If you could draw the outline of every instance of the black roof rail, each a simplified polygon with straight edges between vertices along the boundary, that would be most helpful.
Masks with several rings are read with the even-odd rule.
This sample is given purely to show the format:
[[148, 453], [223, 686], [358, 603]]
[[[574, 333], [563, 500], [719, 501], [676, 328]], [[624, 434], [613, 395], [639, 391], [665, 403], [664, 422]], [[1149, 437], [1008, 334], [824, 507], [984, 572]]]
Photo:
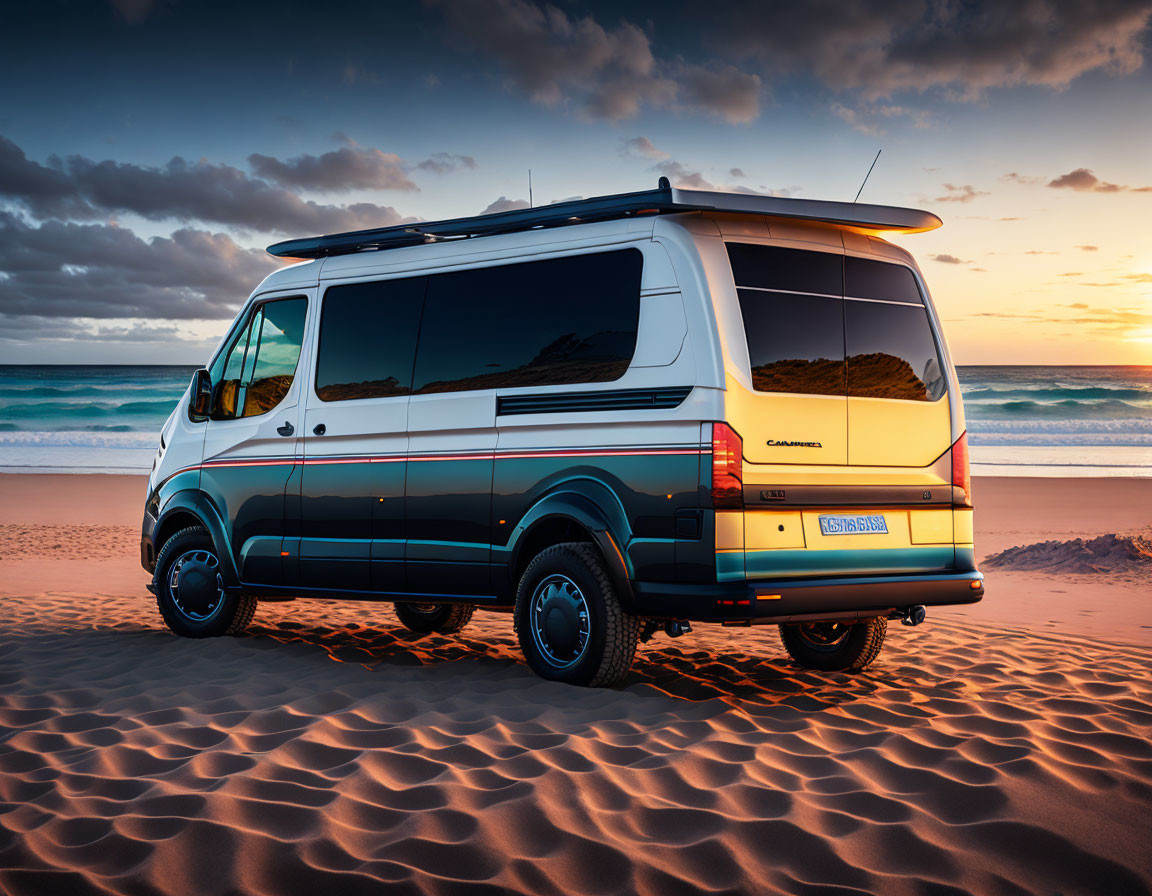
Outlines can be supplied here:
[[436, 241], [477, 237], [645, 215], [705, 212], [782, 217], [824, 222], [879, 232], [917, 232], [935, 229], [943, 224], [937, 216], [928, 212], [906, 208], [737, 193], [672, 189], [666, 177], [661, 177], [657, 189], [559, 202], [551, 205], [441, 221], [422, 222], [285, 241], [267, 247], [271, 255], [288, 258], [315, 258], [416, 245]]

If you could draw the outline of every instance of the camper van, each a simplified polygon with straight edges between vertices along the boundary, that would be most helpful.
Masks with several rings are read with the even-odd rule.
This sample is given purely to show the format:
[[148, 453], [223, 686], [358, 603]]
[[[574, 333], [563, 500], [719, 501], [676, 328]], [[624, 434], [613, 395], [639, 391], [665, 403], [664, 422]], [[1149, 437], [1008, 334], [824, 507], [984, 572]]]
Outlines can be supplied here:
[[674, 189], [663, 179], [657, 189], [474, 217], [289, 241], [270, 247], [272, 255], [305, 260], [279, 269], [261, 282], [164, 427], [148, 485], [141, 551], [161, 615], [172, 632], [193, 638], [240, 633], [263, 600], [314, 597], [390, 602], [400, 623], [418, 634], [459, 632], [478, 609], [509, 613], [529, 667], [547, 679], [594, 687], [621, 682], [641, 641], [690, 631], [690, 624], [779, 625], [783, 647], [797, 664], [820, 670], [861, 671], [878, 657], [889, 620], [920, 624], [929, 606], [976, 603], [985, 590], [973, 553], [973, 511], [963, 408], [953, 365], [922, 274], [910, 254], [884, 238], [940, 227], [934, 214], [904, 208]]

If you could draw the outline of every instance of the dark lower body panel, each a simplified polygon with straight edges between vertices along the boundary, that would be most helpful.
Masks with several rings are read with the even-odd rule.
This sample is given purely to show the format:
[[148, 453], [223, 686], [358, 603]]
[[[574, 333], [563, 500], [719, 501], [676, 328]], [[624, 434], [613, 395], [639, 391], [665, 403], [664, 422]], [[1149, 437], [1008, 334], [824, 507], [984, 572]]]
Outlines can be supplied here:
[[817, 619], [851, 619], [883, 615], [915, 605], [934, 606], [976, 603], [984, 596], [983, 575], [975, 570], [961, 573], [924, 575], [864, 576], [778, 581], [760, 580], [712, 584], [632, 583], [632, 596], [626, 609], [636, 615], [733, 624], [764, 624]]

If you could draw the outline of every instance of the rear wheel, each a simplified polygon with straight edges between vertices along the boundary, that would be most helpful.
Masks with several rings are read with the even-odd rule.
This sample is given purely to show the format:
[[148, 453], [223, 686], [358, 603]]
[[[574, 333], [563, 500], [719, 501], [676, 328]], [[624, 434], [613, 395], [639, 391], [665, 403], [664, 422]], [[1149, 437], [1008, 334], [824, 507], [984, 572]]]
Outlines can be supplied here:
[[782, 643], [793, 660], [804, 667], [826, 671], [861, 671], [873, 662], [880, 653], [886, 633], [887, 620], [881, 616], [854, 623], [839, 621], [782, 624], [780, 628]]
[[203, 527], [193, 526], [179, 531], [165, 542], [157, 558], [153, 584], [159, 611], [170, 630], [183, 637], [200, 638], [239, 633], [251, 622], [258, 602], [254, 596], [225, 589], [219, 559], [209, 533]]
[[439, 633], [444, 634], [458, 632], [470, 621], [475, 609], [475, 605], [465, 604], [433, 603], [405, 603], [395, 603], [394, 609], [399, 621], [408, 629], [419, 634]]
[[514, 614], [514, 622], [520, 645], [530, 667], [543, 678], [583, 686], [607, 686], [617, 683], [627, 675], [634, 658], [641, 625], [641, 619], [624, 612], [602, 559], [594, 547], [585, 543], [564, 543], [545, 549], [530, 562], [519, 583]]

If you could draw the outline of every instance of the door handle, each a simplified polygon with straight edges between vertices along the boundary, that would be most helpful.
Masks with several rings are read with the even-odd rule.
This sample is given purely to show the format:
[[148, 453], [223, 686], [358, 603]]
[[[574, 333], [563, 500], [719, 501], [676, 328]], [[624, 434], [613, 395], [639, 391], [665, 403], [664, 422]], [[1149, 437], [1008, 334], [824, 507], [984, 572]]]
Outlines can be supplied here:
[[286, 421], [282, 426], [278, 427], [276, 431], [282, 436], [291, 436], [294, 432], [294, 427], [290, 422]]
[[326, 431], [326, 426], [322, 423], [315, 425], [313, 433], [318, 436], [324, 435]]

